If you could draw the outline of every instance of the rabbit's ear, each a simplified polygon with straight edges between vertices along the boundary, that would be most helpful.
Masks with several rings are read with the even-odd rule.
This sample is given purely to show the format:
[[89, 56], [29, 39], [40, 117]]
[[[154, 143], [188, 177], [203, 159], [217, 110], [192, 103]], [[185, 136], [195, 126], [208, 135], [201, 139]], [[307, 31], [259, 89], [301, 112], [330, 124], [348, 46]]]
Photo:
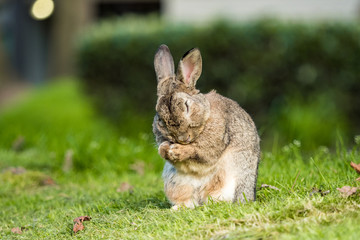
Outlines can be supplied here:
[[187, 87], [192, 89], [195, 88], [196, 81], [198, 80], [201, 74], [202, 70], [202, 61], [201, 54], [198, 48], [194, 48], [185, 53], [181, 60], [180, 60], [176, 76], [178, 80], [182, 81]]
[[158, 82], [159, 84], [161, 80], [166, 79], [170, 77], [173, 77], [175, 73], [174, 68], [174, 62], [171, 54], [169, 49], [166, 45], [162, 44], [159, 48], [154, 58], [154, 66]]

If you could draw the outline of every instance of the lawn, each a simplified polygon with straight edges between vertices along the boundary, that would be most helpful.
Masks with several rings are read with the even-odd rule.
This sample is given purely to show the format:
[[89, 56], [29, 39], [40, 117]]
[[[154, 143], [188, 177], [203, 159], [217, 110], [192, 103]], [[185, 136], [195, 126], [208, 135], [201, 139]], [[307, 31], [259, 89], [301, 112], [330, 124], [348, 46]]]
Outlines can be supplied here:
[[[352, 146], [344, 146], [339, 139], [336, 150], [321, 146], [314, 152], [304, 152], [299, 141], [295, 140], [285, 146], [278, 146], [275, 141], [272, 149], [263, 150], [259, 171], [257, 201], [245, 204], [213, 203], [193, 209], [184, 209], [175, 212], [171, 210], [162, 189], [161, 171], [164, 161], [158, 156], [150, 126], [147, 133], [135, 132], [134, 137], [125, 137], [122, 131], [128, 131], [127, 126], [115, 127], [97, 114], [75, 80], [63, 80], [29, 91], [23, 97], [0, 111], [0, 239], [216, 239], [358, 239], [360, 200], [358, 192], [346, 198], [336, 189], [346, 185], [360, 187], [355, 179], [359, 176], [350, 166], [350, 161], [360, 163], [360, 140], [358, 136]], [[85, 228], [75, 234], [73, 230], [73, 219], [80, 216], [90, 216], [92, 220], [84, 222]], [[262, 183], [278, 188], [261, 188]], [[22, 232], [14, 233], [17, 227]]]

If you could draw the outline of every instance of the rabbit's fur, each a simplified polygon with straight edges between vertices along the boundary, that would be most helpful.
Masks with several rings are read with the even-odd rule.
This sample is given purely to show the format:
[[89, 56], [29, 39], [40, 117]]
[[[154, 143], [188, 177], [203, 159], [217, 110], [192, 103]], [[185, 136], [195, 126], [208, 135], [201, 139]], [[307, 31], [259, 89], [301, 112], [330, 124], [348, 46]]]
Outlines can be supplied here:
[[218, 94], [214, 91], [202, 95], [195, 87], [196, 82], [200, 76], [202, 68], [202, 61], [199, 49], [192, 49], [185, 54], [179, 64], [176, 75], [174, 69], [174, 63], [170, 51], [166, 45], [160, 45], [154, 59], [154, 66], [158, 81], [156, 113], [153, 124], [153, 130], [161, 157], [167, 160], [163, 172], [165, 194], [175, 208], [182, 206], [191, 207], [205, 203], [209, 198], [222, 201], [255, 201], [256, 190], [257, 172], [260, 155], [259, 137], [254, 123], [249, 115], [234, 101]]

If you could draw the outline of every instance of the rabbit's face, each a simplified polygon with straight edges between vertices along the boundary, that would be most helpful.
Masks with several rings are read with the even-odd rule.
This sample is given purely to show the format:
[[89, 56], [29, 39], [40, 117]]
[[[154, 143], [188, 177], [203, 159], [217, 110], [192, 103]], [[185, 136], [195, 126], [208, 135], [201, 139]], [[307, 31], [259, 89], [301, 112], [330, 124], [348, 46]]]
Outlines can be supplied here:
[[154, 58], [154, 66], [158, 82], [157, 91], [158, 99], [156, 107], [157, 114], [155, 118], [155, 123], [157, 128], [163, 136], [170, 141], [184, 144], [188, 144], [194, 141], [203, 130], [210, 115], [210, 104], [204, 95], [200, 94], [195, 85], [201, 74], [202, 68], [202, 61], [200, 51], [196, 48], [192, 49], [185, 53], [180, 61], [176, 75], [174, 69], [174, 64], [172, 56], [169, 49], [166, 45], [161, 45], [158, 50]]
[[194, 141], [200, 134], [203, 130], [206, 123], [210, 115], [210, 104], [203, 94], [192, 95], [182, 92], [178, 92], [171, 95], [166, 95], [159, 98], [156, 108], [157, 113], [156, 124], [161, 134], [173, 142], [177, 142], [183, 144], [188, 144]]

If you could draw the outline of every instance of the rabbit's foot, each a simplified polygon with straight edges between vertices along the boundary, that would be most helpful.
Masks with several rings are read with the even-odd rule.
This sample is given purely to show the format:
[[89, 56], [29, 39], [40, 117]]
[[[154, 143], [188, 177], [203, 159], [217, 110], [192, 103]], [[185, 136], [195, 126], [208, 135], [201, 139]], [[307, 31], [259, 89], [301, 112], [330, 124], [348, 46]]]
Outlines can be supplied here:
[[189, 203], [176, 204], [171, 207], [171, 210], [174, 211], [178, 211], [184, 209], [194, 209], [196, 205], [197, 204], [195, 204], [192, 202], [187, 202]]
[[180, 210], [182, 206], [180, 205], [175, 205], [171, 207], [171, 210], [174, 211], [179, 211]]

